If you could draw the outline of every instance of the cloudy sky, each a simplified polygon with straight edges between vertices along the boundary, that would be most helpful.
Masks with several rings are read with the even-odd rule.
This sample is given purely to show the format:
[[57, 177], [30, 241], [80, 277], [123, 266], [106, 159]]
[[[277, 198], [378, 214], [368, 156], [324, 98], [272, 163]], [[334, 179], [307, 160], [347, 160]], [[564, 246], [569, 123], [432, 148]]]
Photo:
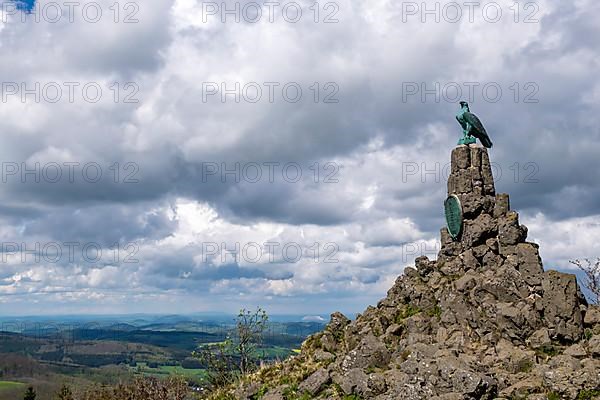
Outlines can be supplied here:
[[209, 2], [189, 0], [45, 2], [3, 3], [0, 24], [1, 79], [0, 302], [0, 314], [34, 314], [229, 311], [260, 305], [272, 313], [359, 312], [382, 297], [400, 272], [419, 254], [436, 254], [450, 151], [461, 134], [454, 117], [462, 98], [483, 121], [495, 144], [491, 151], [498, 191], [510, 193], [512, 205], [529, 229], [530, 239], [539, 243], [546, 268], [569, 269], [568, 259], [600, 255], [600, 185], [600, 81], [599, 2], [590, 0], [563, 1], [553, 0], [483, 2], [474, 6], [448, 2], [355, 1]]

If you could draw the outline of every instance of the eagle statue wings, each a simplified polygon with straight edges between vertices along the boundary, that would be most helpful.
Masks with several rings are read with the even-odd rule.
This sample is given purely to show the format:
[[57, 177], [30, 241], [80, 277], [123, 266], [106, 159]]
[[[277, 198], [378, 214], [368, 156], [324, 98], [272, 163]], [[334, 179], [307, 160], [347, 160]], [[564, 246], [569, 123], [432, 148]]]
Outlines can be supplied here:
[[463, 129], [463, 137], [459, 142], [459, 144], [466, 144], [475, 143], [475, 138], [479, 139], [482, 145], [487, 148], [491, 148], [493, 145], [485, 129], [479, 118], [474, 114], [470, 112], [468, 103], [463, 101], [460, 102], [461, 109], [455, 117]]

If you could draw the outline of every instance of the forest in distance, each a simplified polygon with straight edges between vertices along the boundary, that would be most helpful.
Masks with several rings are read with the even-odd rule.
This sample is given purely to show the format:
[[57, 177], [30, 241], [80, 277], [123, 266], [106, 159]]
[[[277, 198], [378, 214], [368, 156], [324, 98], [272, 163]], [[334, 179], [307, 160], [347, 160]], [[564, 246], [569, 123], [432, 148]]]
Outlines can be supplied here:
[[[198, 349], [222, 345], [230, 340], [236, 341], [238, 321], [234, 315], [196, 315], [192, 316], [172, 315], [133, 315], [129, 316], [76, 317], [49, 317], [6, 318], [0, 319], [0, 399], [12, 400], [26, 398], [29, 388], [33, 388], [37, 400], [56, 399], [65, 388], [76, 393], [98, 385], [109, 387], [123, 383], [150, 378], [162, 383], [175, 378], [181, 379], [190, 393], [198, 392], [208, 385], [207, 361], [198, 356]], [[267, 363], [284, 359], [298, 351], [303, 341], [311, 334], [324, 329], [323, 317], [275, 316], [266, 321], [252, 355], [257, 362]]]

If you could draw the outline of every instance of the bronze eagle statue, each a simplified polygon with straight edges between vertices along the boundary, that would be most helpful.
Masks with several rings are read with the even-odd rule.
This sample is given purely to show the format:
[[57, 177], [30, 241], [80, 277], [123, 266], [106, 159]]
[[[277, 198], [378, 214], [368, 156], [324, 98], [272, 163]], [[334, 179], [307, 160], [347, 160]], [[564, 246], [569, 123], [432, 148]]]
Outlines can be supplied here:
[[466, 144], [475, 143], [475, 138], [479, 139], [482, 145], [487, 148], [491, 148], [493, 145], [483, 125], [480, 120], [475, 114], [471, 113], [467, 102], [461, 101], [460, 103], [461, 109], [455, 117], [463, 129], [463, 138], [459, 140], [458, 144]]

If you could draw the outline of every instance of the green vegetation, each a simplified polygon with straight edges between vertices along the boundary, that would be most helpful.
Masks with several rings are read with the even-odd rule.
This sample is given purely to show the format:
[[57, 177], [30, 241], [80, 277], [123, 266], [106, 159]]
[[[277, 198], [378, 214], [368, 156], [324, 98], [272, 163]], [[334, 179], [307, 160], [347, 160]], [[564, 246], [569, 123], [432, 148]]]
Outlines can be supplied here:
[[130, 367], [131, 372], [137, 375], [152, 377], [158, 377], [179, 376], [184, 378], [189, 382], [198, 384], [202, 382], [202, 380], [206, 378], [206, 373], [205, 369], [199, 368], [185, 368], [179, 365], [160, 365], [151, 367], [146, 363], [139, 363], [134, 367]]
[[404, 319], [408, 318], [417, 314], [421, 312], [421, 309], [417, 307], [410, 304], [408, 304], [397, 314], [395, 318], [395, 322], [399, 324], [402, 323]]
[[257, 370], [259, 364], [261, 345], [263, 341], [263, 334], [267, 327], [268, 316], [263, 309], [258, 308], [253, 312], [243, 309], [237, 315], [235, 331], [231, 337], [227, 337], [225, 341], [215, 344], [203, 345], [192, 354], [206, 367], [204, 379], [213, 390], [230, 385], [246, 375]]
[[[133, 382], [119, 384], [112, 387], [97, 385], [88, 388], [77, 398], [88, 400], [146, 400], [153, 399], [176, 400], [184, 400], [188, 394], [188, 389], [187, 384], [182, 378], [171, 378], [160, 380], [153, 378], [136, 378]], [[72, 393], [70, 387], [63, 385], [61, 389], [56, 395], [59, 400], [73, 400]], [[34, 398], [29, 399], [25, 396], [25, 400], [33, 400]]]
[[438, 304], [426, 310], [426, 314], [430, 317], [435, 317], [439, 318], [441, 315], [442, 311]]
[[533, 361], [528, 359], [523, 359], [518, 362], [517, 369], [518, 372], [529, 373], [533, 368]]
[[74, 397], [72, 391], [70, 387], [66, 385], [62, 385], [62, 386], [58, 393], [57, 394], [57, 400], [74, 400]]
[[539, 349], [538, 353], [552, 357], [560, 353], [559, 352], [559, 351], [555, 346], [551, 345], [544, 345]]
[[307, 393], [300, 393], [298, 389], [298, 385], [296, 384], [292, 384], [292, 385], [284, 390], [283, 395], [284, 399], [289, 400], [310, 400], [312, 397]]
[[11, 389], [21, 387], [25, 385], [24, 383], [8, 381], [0, 381], [0, 391], [7, 389]]
[[35, 400], [37, 396], [37, 392], [35, 391], [33, 387], [28, 387], [27, 391], [26, 391], [24, 396], [24, 400]]
[[577, 397], [577, 400], [591, 400], [599, 396], [600, 396], [600, 390], [584, 390], [580, 391]]
[[400, 355], [401, 360], [406, 361], [409, 357], [411, 353], [411, 351], [409, 350], [404, 350]]
[[[37, 400], [71, 400], [69, 390], [79, 400], [83, 392], [89, 388], [116, 388], [119, 384], [126, 385], [139, 379], [165, 382], [171, 379], [183, 379], [192, 387], [207, 387], [207, 366], [198, 359], [192, 357], [192, 352], [202, 347], [211, 347], [231, 343], [235, 346], [240, 343], [238, 321], [232, 319], [228, 323], [204, 321], [196, 323], [188, 321], [181, 323], [173, 318], [173, 322], [158, 323], [150, 319], [147, 326], [143, 322], [137, 325], [109, 324], [105, 327], [94, 325], [87, 329], [76, 329], [64, 332], [42, 328], [42, 334], [39, 330], [29, 329], [19, 333], [0, 331], [0, 400], [22, 400], [28, 385], [34, 386]], [[308, 335], [321, 330], [324, 324], [312, 322], [275, 322], [263, 327], [265, 333], [260, 340], [246, 341], [243, 347], [246, 357], [246, 365], [253, 369], [262, 361], [270, 362], [284, 359], [298, 350]], [[236, 350], [232, 361], [239, 372], [240, 359]], [[248, 338], [254, 331], [246, 331], [241, 334]], [[259, 313], [258, 324], [263, 323]], [[190, 331], [180, 331], [180, 326]]]
[[257, 393], [257, 397], [260, 398], [261, 398], [267, 393], [268, 389], [268, 385], [265, 384], [264, 386], [263, 384]]
[[285, 359], [293, 353], [298, 353], [301, 351], [298, 349], [292, 349], [279, 346], [264, 346], [264, 345], [258, 348], [257, 348], [253, 355], [257, 358], [264, 359]]

